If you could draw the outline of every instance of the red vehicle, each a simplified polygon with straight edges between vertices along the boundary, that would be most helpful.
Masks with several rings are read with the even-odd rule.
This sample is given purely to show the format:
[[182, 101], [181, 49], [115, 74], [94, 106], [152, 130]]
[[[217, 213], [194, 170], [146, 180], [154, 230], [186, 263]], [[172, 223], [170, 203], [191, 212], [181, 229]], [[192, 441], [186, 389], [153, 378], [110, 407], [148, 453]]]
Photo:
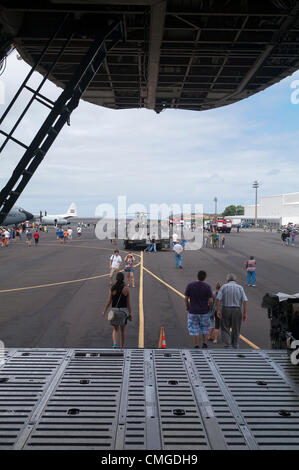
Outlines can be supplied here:
[[220, 219], [213, 219], [211, 223], [210, 221], [206, 226], [208, 231], [216, 231], [222, 233], [230, 233], [232, 226], [232, 220], [230, 219], [222, 219], [218, 218]]
[[217, 231], [223, 233], [230, 233], [232, 226], [232, 220], [230, 219], [218, 219], [217, 222]]

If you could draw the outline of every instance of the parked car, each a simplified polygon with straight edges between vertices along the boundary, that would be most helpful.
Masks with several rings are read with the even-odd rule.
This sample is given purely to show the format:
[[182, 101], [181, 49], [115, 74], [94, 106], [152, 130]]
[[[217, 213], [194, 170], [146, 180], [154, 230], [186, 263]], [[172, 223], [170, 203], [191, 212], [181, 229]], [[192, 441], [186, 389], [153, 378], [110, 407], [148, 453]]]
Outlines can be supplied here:
[[249, 223], [243, 223], [239, 226], [242, 228], [250, 228], [251, 226], [251, 224]]

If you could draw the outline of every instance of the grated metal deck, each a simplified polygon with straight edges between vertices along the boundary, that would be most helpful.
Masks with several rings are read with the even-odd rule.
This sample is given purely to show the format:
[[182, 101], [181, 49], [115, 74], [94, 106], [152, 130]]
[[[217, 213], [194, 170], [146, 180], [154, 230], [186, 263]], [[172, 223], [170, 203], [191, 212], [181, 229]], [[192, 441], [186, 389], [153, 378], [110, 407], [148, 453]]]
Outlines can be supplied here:
[[299, 367], [291, 364], [285, 351], [238, 350], [127, 350], [17, 349], [5, 350], [5, 362], [0, 368], [0, 449], [44, 449], [153, 450], [253, 449], [299, 449]]

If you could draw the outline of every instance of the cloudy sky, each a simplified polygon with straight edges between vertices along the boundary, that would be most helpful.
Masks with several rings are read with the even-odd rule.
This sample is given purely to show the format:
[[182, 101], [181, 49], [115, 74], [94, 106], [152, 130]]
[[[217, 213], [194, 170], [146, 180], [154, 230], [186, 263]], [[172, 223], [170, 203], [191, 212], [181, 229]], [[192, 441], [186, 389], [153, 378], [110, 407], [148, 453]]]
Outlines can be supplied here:
[[[128, 204], [143, 203], [148, 207], [150, 203], [192, 203], [203, 203], [205, 212], [214, 211], [213, 197], [218, 197], [218, 210], [222, 210], [229, 204], [254, 204], [253, 181], [257, 179], [261, 182], [260, 195], [268, 195], [299, 191], [298, 173], [299, 169], [298, 149], [299, 133], [299, 104], [291, 104], [291, 94], [295, 92], [291, 87], [292, 82], [299, 79], [298, 72], [266, 91], [231, 106], [203, 112], [166, 110], [159, 114], [148, 110], [115, 111], [99, 107], [82, 101], [71, 117], [71, 126], [64, 128], [17, 203], [33, 213], [46, 210], [50, 213], [60, 213], [65, 211], [71, 202], [77, 202], [79, 216], [94, 216], [97, 205], [103, 203], [116, 203], [118, 194], [127, 196]], [[5, 89], [5, 102], [9, 102], [29, 69], [26, 63], [13, 54], [8, 58], [6, 70], [0, 78]], [[48, 111], [37, 102], [15, 136], [28, 144], [41, 124]], [[22, 148], [10, 143], [0, 157], [0, 188], [4, 185], [22, 154]], [[19, 101], [3, 127], [5, 131], [10, 130], [21, 108]], [[53, 99], [62, 91], [49, 82], [42, 92]], [[36, 72], [30, 84], [36, 86], [42, 77]], [[5, 109], [5, 104], [0, 104], [0, 112]]]

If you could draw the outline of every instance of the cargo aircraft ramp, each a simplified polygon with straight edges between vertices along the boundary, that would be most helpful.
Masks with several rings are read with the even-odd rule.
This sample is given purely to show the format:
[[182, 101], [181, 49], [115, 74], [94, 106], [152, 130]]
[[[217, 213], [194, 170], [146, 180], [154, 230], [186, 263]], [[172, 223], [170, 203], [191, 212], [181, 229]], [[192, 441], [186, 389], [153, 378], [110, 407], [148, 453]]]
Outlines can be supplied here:
[[0, 370], [0, 449], [53, 450], [162, 450], [175, 451], [184, 450], [195, 451], [202, 450], [247, 449], [290, 450], [299, 449], [299, 368], [291, 364], [285, 351], [237, 350], [175, 350], [129, 349], [125, 350], [89, 349], [10, 349], [5, 352], [5, 361]]

